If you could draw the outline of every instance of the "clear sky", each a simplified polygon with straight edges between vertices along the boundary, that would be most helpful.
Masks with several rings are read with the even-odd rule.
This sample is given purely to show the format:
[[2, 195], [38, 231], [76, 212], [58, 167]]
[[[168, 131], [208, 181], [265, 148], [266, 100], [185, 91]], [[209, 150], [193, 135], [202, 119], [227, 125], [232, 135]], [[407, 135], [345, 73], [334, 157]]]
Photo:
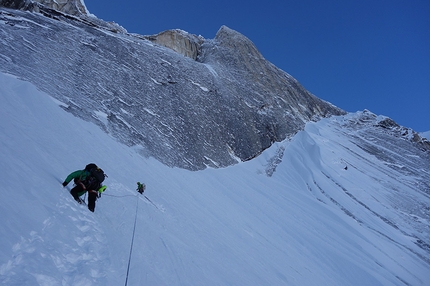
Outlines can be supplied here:
[[421, 132], [430, 130], [430, 0], [358, 0], [354, 1], [332, 0], [308, 0], [292, 1], [288, 0], [244, 1], [225, 0], [209, 1], [170, 1], [164, 0], [150, 1], [134, 0], [124, 1], [84, 0], [88, 10], [102, 20], [117, 22], [129, 32], [145, 35], [155, 34], [168, 29], [181, 29], [211, 40], [221, 26], [225, 25], [247, 36], [256, 46], [265, 58], [294, 77], [313, 94], [349, 112], [367, 109], [377, 114], [390, 117], [399, 124]]

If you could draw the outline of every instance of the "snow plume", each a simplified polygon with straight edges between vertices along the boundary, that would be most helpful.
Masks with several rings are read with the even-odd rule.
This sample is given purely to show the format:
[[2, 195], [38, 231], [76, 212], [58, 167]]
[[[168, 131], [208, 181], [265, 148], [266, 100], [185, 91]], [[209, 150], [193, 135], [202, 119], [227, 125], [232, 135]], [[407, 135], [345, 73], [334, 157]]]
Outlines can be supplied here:
[[[222, 169], [208, 169], [196, 172], [167, 167], [154, 159], [142, 157], [138, 149], [120, 144], [94, 124], [79, 119], [61, 109], [63, 103], [38, 90], [32, 85], [5, 74], [0, 74], [0, 174], [2, 201], [0, 212], [3, 222], [0, 226], [0, 285], [123, 285], [127, 279], [129, 285], [430, 285], [430, 257], [429, 224], [430, 156], [414, 143], [381, 130], [372, 114], [361, 112], [310, 123], [291, 140], [277, 143], [253, 160]], [[71, 184], [64, 189], [60, 184], [69, 173], [83, 167], [93, 161], [108, 173], [106, 192], [97, 200], [95, 213], [90, 213], [85, 205], [78, 205], [69, 194]], [[136, 181], [144, 182], [148, 187], [142, 196], [136, 192]]]

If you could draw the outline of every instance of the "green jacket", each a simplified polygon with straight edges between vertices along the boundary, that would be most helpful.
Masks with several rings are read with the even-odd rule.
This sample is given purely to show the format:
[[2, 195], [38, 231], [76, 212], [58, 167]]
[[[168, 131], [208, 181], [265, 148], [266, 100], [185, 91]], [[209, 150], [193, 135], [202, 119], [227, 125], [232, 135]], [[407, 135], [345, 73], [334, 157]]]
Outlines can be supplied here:
[[85, 179], [91, 174], [87, 171], [83, 170], [77, 170], [68, 175], [65, 181], [67, 185], [71, 180], [75, 179], [79, 179], [81, 181], [85, 181]]
[[[85, 181], [90, 174], [88, 171], [82, 170], [77, 170], [68, 175], [66, 179], [65, 180], [66, 186], [71, 180], [75, 179], [79, 179], [81, 181]], [[106, 189], [106, 185], [104, 185], [95, 190], [97, 190], [100, 193], [104, 192]], [[80, 196], [86, 192], [86, 189], [79, 194], [78, 195]]]

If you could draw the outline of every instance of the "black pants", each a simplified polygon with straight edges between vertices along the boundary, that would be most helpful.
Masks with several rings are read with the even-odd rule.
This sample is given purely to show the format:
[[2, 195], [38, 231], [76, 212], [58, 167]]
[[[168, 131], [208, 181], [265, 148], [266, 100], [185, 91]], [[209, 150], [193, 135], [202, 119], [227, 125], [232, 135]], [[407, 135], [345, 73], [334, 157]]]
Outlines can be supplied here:
[[93, 212], [94, 212], [95, 207], [95, 203], [97, 199], [97, 191], [89, 191], [88, 194], [88, 209]]
[[[76, 201], [80, 203], [82, 199], [78, 198], [86, 192], [86, 191], [81, 183], [79, 183], [73, 188], [72, 188], [70, 192], [73, 197]], [[88, 194], [88, 209], [93, 212], [94, 212], [95, 206], [95, 202], [97, 199], [97, 191], [89, 191]]]

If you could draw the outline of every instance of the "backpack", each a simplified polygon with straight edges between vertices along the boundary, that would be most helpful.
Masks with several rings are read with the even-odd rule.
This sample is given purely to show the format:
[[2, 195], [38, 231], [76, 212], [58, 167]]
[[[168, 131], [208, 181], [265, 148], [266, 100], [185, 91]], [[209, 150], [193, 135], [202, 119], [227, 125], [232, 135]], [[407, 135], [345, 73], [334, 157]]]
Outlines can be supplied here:
[[100, 168], [97, 167], [90, 170], [90, 173], [92, 177], [93, 177], [101, 184], [104, 180], [106, 176], [104, 173], [104, 171]]
[[84, 170], [90, 173], [90, 176], [96, 179], [100, 185], [103, 182], [106, 176], [103, 170], [93, 163], [91, 163], [87, 165], [86, 166]]

